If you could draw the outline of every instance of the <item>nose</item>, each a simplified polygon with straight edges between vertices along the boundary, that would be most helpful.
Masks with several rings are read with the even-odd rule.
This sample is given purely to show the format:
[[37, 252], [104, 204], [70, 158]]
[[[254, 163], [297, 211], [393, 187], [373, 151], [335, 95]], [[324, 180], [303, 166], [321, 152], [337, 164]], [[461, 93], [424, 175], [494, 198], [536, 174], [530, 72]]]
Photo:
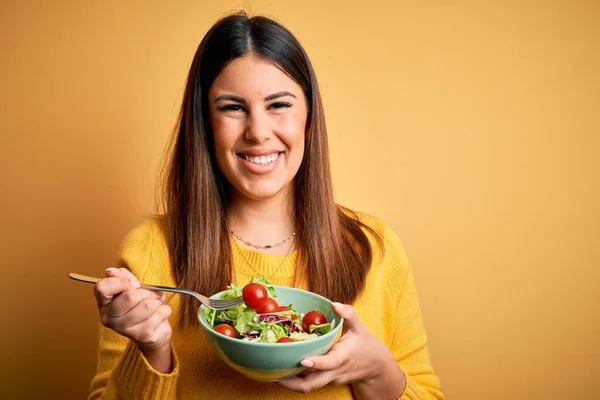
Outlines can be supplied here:
[[272, 135], [272, 130], [270, 120], [265, 112], [257, 111], [253, 111], [248, 114], [245, 138], [256, 143], [262, 143], [270, 139]]

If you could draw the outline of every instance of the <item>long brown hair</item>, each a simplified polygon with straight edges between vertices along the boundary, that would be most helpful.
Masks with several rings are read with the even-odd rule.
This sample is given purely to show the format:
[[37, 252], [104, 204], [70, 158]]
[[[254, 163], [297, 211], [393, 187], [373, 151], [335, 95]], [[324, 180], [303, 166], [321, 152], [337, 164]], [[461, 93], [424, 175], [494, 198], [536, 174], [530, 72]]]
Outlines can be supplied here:
[[[209, 295], [224, 289], [232, 280], [232, 251], [227, 229], [228, 183], [219, 170], [213, 149], [213, 139], [208, 113], [208, 91], [217, 76], [231, 60], [251, 53], [276, 65], [302, 87], [308, 106], [307, 131], [304, 158], [295, 179], [297, 235], [298, 243], [298, 273], [305, 277], [312, 291], [339, 302], [352, 303], [362, 291], [374, 255], [364, 229], [370, 231], [381, 246], [381, 238], [372, 230], [360, 222], [356, 214], [336, 204], [333, 195], [324, 112], [314, 71], [307, 55], [297, 39], [285, 28], [273, 20], [259, 16], [250, 18], [242, 12], [222, 18], [210, 29], [201, 42], [192, 62], [187, 81], [177, 127], [169, 148], [170, 154], [164, 178], [164, 207], [166, 215], [166, 231], [174, 274], [178, 285]], [[196, 306], [188, 296], [182, 299], [181, 323], [196, 321]]]

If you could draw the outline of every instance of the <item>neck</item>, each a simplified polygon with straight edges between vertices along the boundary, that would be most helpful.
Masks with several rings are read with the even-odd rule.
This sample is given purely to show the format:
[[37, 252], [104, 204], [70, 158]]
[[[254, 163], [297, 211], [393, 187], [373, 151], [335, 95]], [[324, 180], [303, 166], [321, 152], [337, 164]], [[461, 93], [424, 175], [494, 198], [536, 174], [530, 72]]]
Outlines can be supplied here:
[[[228, 212], [229, 229], [234, 231], [246, 241], [262, 246], [267, 245], [272, 245], [291, 235], [296, 230], [295, 215], [295, 205], [293, 201], [293, 193], [285, 190], [276, 195], [267, 199], [263, 199], [257, 200], [248, 198], [237, 193], [232, 194], [232, 200]], [[274, 254], [278, 252], [275, 248], [269, 253]], [[281, 250], [287, 250], [287, 246], [283, 246], [286, 248]]]

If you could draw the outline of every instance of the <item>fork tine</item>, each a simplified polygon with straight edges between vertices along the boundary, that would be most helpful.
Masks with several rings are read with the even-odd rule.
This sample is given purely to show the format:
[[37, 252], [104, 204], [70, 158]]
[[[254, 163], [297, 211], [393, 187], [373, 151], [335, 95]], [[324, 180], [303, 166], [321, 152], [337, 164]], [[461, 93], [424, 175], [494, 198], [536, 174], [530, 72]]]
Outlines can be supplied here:
[[211, 308], [215, 310], [223, 310], [233, 308], [238, 305], [236, 304], [231, 304], [233, 305], [228, 304], [222, 305], [224, 304], [214, 304], [214, 303], [210, 305], [210, 309]]
[[211, 305], [215, 308], [223, 309], [235, 307], [243, 302], [243, 300], [240, 296], [239, 298], [227, 300], [217, 300], [211, 299]]
[[241, 304], [243, 301], [242, 297], [234, 299], [222, 301], [222, 305], [235, 306]]

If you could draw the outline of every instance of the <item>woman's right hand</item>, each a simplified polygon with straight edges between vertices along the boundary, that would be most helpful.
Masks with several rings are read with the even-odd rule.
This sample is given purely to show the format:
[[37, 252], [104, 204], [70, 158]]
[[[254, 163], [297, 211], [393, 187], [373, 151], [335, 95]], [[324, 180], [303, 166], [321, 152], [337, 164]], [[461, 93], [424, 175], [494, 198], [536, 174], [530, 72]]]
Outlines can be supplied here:
[[164, 304], [164, 297], [162, 293], [149, 291], [141, 288], [138, 280], [130, 271], [124, 268], [108, 268], [106, 272], [107, 278], [100, 280], [95, 286], [95, 295], [99, 310], [101, 321], [103, 325], [128, 338], [138, 346], [150, 364], [159, 372], [168, 373], [171, 368], [171, 343], [172, 331], [168, 318], [172, 312], [171, 308]]

